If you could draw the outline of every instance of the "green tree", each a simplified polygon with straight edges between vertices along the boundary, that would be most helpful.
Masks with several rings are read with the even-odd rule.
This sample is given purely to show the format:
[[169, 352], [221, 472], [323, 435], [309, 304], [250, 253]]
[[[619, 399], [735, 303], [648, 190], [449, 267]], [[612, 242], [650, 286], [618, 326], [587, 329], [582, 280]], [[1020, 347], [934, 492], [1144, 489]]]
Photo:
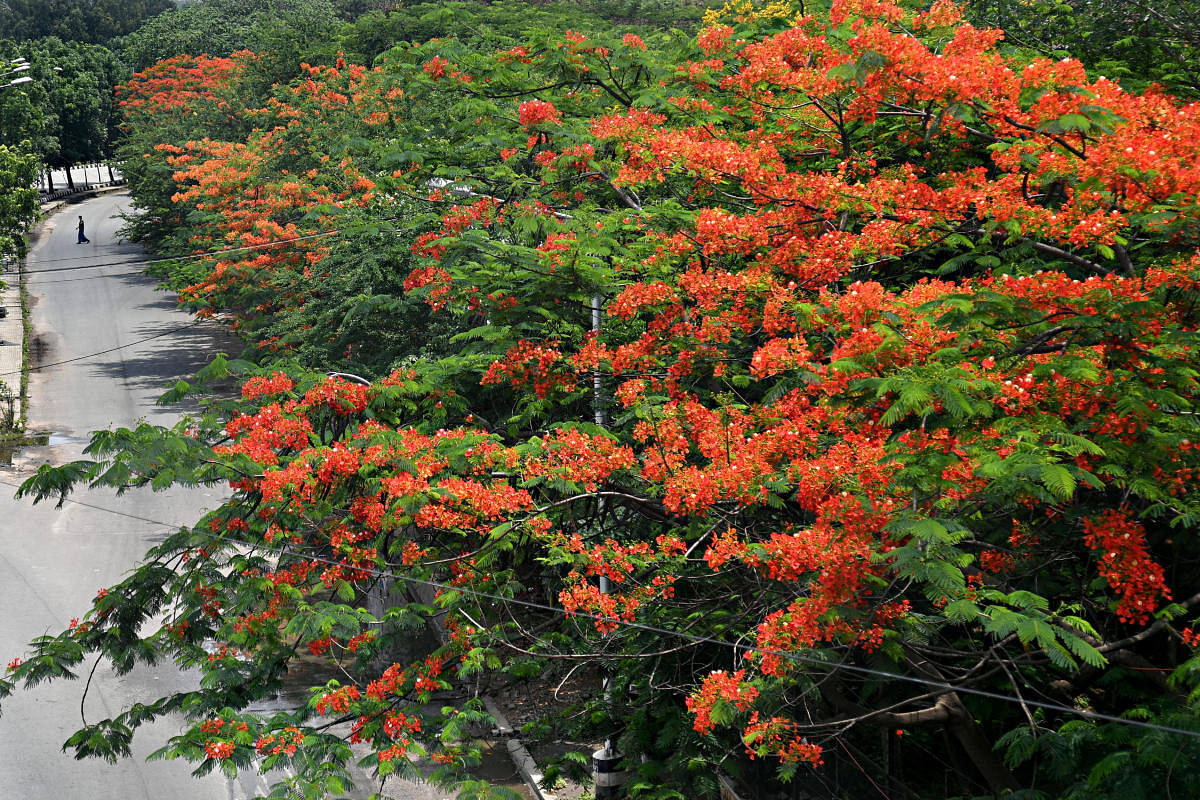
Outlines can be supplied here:
[[0, 144], [0, 258], [6, 259], [13, 256], [22, 257], [25, 251], [24, 233], [37, 217], [39, 208], [35, 184], [38, 167], [38, 157], [28, 151], [29, 142], [25, 142], [23, 148], [13, 148], [5, 144]]
[[299, 54], [315, 44], [333, 36], [340, 24], [336, 9], [330, 0], [206, 0], [175, 9], [150, 19], [137, 30], [114, 41], [111, 45], [124, 62], [135, 71], [146, 69], [156, 62], [182, 54], [224, 56], [240, 50], [249, 50], [265, 54], [278, 50], [281, 66], [272, 69], [281, 81], [289, 79], [298, 72]]
[[114, 89], [124, 71], [113, 54], [105, 47], [51, 37], [22, 43], [5, 42], [0, 51], [9, 58], [22, 55], [32, 66], [25, 74], [33, 81], [7, 90], [0, 103], [13, 114], [0, 129], [7, 142], [12, 137], [29, 138], [46, 167], [56, 168], [111, 157], [119, 120], [115, 107]]
[[970, 0], [966, 5], [975, 21], [1004, 29], [1010, 43], [1050, 56], [1061, 57], [1068, 54], [1083, 61], [1093, 73], [1118, 79], [1131, 88], [1158, 83], [1185, 97], [1200, 98], [1200, 30], [1195, 21], [1195, 6], [1186, 0], [1074, 0]]
[[564, 30], [575, 26], [594, 35], [619, 34], [632, 30], [647, 34], [675, 29], [692, 32], [698, 28], [702, 9], [699, 5], [672, 3], [547, 2], [531, 3], [524, 0], [499, 0], [488, 4], [469, 2], [436, 3], [416, 2], [364, 14], [342, 28], [336, 40], [324, 53], [320, 63], [330, 63], [338, 50], [357, 63], [372, 63], [377, 56], [401, 42], [422, 43], [434, 38], [459, 36], [473, 38], [478, 47], [495, 44], [502, 39], [515, 42], [534, 30]]
[[[46, 92], [44, 86], [38, 81], [8, 88], [0, 92], [0, 144], [13, 145], [27, 140], [36, 152], [42, 152], [51, 145], [42, 138], [47, 135]], [[0, 49], [7, 56], [12, 50]]]
[[55, 37], [63, 40], [99, 44], [134, 30], [146, 20], [175, 6], [168, 0], [6, 0], [0, 7], [0, 28], [6, 35], [19, 41]]

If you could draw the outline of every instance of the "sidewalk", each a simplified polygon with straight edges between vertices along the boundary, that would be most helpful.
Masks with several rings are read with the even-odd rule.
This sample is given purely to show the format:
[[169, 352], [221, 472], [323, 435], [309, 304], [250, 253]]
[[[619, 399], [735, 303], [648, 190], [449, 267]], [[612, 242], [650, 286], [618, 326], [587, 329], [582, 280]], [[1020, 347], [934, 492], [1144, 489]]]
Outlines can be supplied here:
[[[24, 330], [20, 296], [18, 262], [14, 260], [4, 262], [1, 278], [7, 285], [0, 293], [0, 347], [0, 380], [12, 395], [12, 418], [19, 427], [23, 414], [20, 395], [23, 361]], [[0, 400], [0, 417], [6, 417], [8, 413], [7, 400]]]

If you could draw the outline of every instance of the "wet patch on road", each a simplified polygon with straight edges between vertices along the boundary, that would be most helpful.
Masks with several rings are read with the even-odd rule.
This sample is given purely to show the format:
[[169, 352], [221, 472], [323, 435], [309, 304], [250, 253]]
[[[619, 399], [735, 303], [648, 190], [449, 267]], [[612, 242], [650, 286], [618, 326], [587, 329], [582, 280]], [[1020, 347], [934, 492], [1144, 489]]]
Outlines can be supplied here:
[[37, 334], [31, 339], [29, 347], [29, 357], [30, 369], [34, 369], [40, 366], [48, 357], [51, 350], [51, 346], [41, 334]]

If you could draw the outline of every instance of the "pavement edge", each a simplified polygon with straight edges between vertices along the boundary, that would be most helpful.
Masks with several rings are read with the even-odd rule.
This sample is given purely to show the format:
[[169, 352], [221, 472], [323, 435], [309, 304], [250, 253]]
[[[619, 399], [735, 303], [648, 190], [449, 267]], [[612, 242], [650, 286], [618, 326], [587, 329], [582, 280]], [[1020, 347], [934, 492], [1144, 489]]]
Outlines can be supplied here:
[[17, 424], [22, 432], [26, 431], [28, 420], [28, 402], [31, 367], [31, 352], [33, 337], [32, 323], [29, 300], [27, 274], [25, 268], [25, 261], [22, 257], [18, 263], [18, 290], [19, 308], [22, 336], [20, 354], [19, 405], [20, 409]]
[[497, 732], [504, 738], [512, 761], [524, 780], [538, 800], [558, 800], [556, 795], [542, 788], [541, 782], [544, 777], [529, 751], [525, 746], [495, 701], [489, 696], [483, 696], [484, 707], [494, 719]]

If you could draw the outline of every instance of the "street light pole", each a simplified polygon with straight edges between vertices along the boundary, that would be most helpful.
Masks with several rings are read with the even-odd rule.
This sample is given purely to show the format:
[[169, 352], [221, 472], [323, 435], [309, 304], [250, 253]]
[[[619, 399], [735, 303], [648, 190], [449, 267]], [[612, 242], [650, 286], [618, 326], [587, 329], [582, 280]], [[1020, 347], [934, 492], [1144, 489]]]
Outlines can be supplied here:
[[[33, 65], [23, 57], [7, 62], [4, 66], [9, 68], [0, 73], [0, 79], [28, 71]], [[28, 83], [34, 80], [32, 76], [23, 76], [0, 86], [0, 88]], [[63, 71], [61, 67], [53, 66], [52, 71], [60, 73]]]
[[[26, 72], [34, 66], [25, 57], [19, 57], [0, 66], [9, 68], [0, 73], [0, 82], [13, 75]], [[0, 83], [0, 90], [6, 89], [34, 82], [34, 77], [29, 75], [22, 75], [19, 77], [11, 80], [6, 83]], [[46, 165], [46, 183], [48, 192], [53, 190], [52, 170]], [[57, 74], [63, 71], [61, 67], [54, 66], [50, 69]], [[41, 180], [39, 176], [38, 187], [40, 191]]]
[[[623, 757], [610, 734], [605, 740], [603, 747], [592, 753], [594, 800], [615, 800], [623, 794], [623, 785], [628, 777], [626, 772], [619, 769], [619, 763]], [[593, 411], [595, 424], [602, 428], [608, 425], [608, 414], [603, 393], [602, 376], [598, 368], [593, 371]], [[591, 297], [592, 332], [598, 336], [602, 327], [604, 298], [598, 294]], [[602, 685], [606, 707], [612, 720], [613, 693], [610, 676], [605, 675]], [[599, 579], [599, 591], [603, 594], [609, 594], [612, 590], [610, 579], [602, 573]], [[602, 522], [605, 504], [603, 497], [597, 497], [597, 519]]]

